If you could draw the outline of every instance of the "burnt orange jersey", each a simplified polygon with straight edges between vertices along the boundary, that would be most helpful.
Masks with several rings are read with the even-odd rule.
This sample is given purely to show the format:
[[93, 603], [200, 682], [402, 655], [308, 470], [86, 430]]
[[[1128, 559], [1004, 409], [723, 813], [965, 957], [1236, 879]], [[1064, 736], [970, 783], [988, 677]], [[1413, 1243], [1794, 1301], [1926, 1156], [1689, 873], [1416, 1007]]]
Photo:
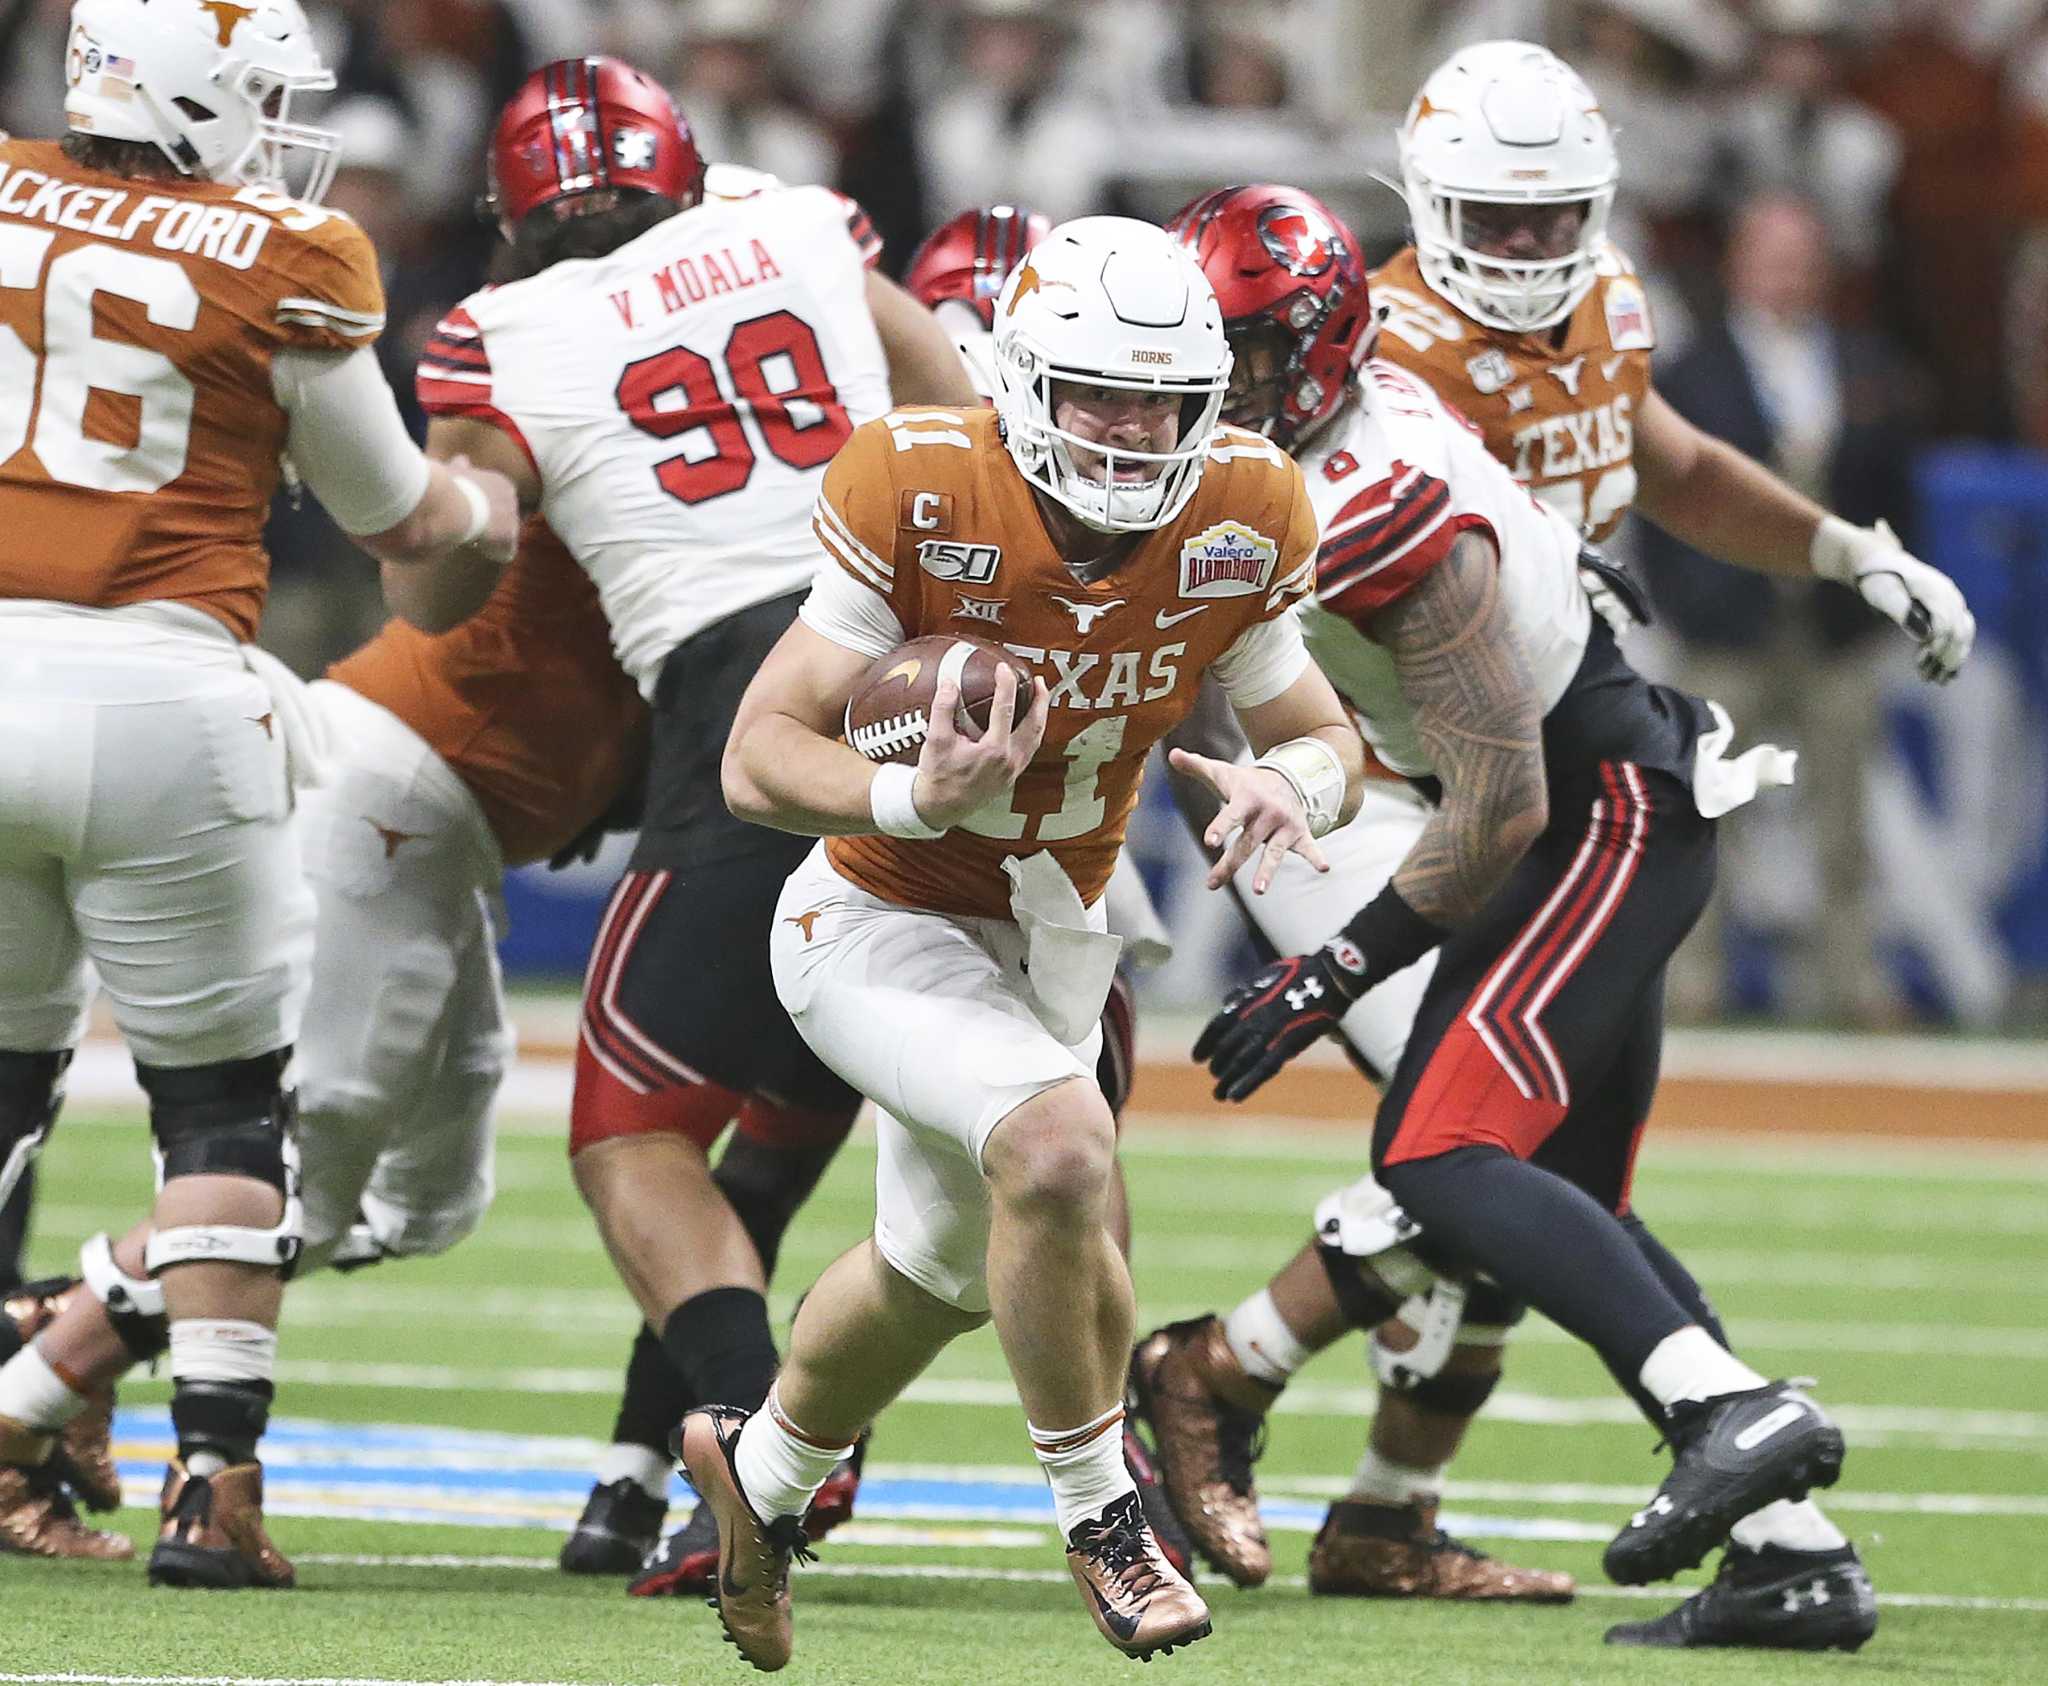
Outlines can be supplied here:
[[382, 287], [370, 242], [349, 218], [265, 190], [198, 181], [118, 178], [73, 164], [56, 143], [0, 139], [0, 598], [39, 598], [106, 607], [152, 599], [185, 602], [214, 615], [244, 639], [255, 634], [269, 575], [260, 535], [277, 481], [288, 421], [271, 388], [271, 359], [281, 347], [346, 350], [373, 343], [383, 323]]
[[562, 847], [605, 811], [626, 777], [646, 711], [636, 687], [616, 662], [594, 585], [551, 529], [537, 517], [526, 524], [518, 554], [481, 611], [446, 634], [432, 636], [395, 617], [363, 648], [333, 666], [327, 674], [403, 719], [469, 785], [499, 841], [507, 866], [541, 859]]
[[1646, 294], [1626, 258], [1612, 247], [1604, 248], [1593, 287], [1564, 324], [1521, 335], [1474, 323], [1426, 285], [1412, 247], [1405, 247], [1369, 279], [1373, 301], [1386, 310], [1376, 354], [1416, 374], [1480, 429], [1488, 450], [1539, 498], [1578, 526], [1583, 536], [1596, 542], [1610, 534], [1635, 498], [1634, 419], [1650, 386], [1654, 332]]
[[1041, 748], [1008, 797], [933, 841], [862, 835], [827, 840], [838, 872], [878, 897], [956, 915], [1008, 917], [1011, 887], [1001, 862], [1049, 848], [1088, 904], [1101, 895], [1115, 862], [1150, 749], [1193, 707], [1200, 678], [1248, 629], [1286, 613], [1312, 586], [1317, 527], [1299, 469], [1269, 442], [1234, 427], [1221, 428], [1192, 501], [1169, 526], [1139, 536], [1119, 568], [1093, 583], [1079, 583], [1053, 546], [1033, 496], [1000, 440], [995, 412], [897, 411], [854, 430], [827, 472], [814, 526], [824, 549], [853, 580], [885, 597], [906, 638], [959, 631], [1001, 643], [1029, 664], [1050, 688], [1050, 719]]

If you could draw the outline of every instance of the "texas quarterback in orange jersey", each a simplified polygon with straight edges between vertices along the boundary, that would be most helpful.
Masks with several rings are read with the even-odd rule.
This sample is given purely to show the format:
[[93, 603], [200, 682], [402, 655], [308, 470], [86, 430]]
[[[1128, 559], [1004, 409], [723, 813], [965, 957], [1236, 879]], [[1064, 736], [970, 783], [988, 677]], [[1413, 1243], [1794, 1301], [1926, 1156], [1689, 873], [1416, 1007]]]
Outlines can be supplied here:
[[[506, 479], [428, 462], [406, 432], [371, 352], [384, 310], [374, 251], [354, 223], [317, 205], [336, 137], [290, 120], [295, 96], [334, 87], [297, 0], [76, 0], [65, 63], [67, 136], [60, 142], [0, 139], [0, 777], [0, 1200], [48, 1133], [96, 973], [149, 1098], [159, 1186], [151, 1221], [83, 1253], [84, 1286], [0, 1366], [0, 1548], [54, 1556], [127, 1557], [130, 1545], [77, 1523], [52, 1446], [145, 1340], [168, 1344], [178, 1455], [167, 1476], [150, 1579], [179, 1586], [289, 1586], [294, 1574], [263, 1532], [258, 1447], [273, 1396], [278, 1298], [299, 1246], [291, 1064], [309, 977], [312, 911], [289, 822], [294, 787], [308, 782], [307, 710], [297, 680], [251, 648], [269, 577], [260, 531], [284, 460], [383, 567], [393, 607], [435, 625], [467, 613], [514, 550], [517, 511]], [[284, 187], [300, 163], [302, 198]]]
[[[900, 410], [855, 430], [827, 473], [815, 516], [823, 560], [808, 602], [743, 699], [725, 757], [725, 795], [743, 817], [827, 839], [788, 880], [769, 937], [778, 994], [810, 1046], [880, 1110], [875, 1234], [834, 1264], [804, 1301], [785, 1364], [763, 1410], [694, 1412], [684, 1420], [683, 1460], [720, 1522], [720, 1617], [748, 1660], [777, 1669], [790, 1655], [787, 1570], [804, 1504], [854, 1437], [959, 1332], [994, 1317], [1050, 1481], [1071, 1572], [1103, 1636], [1121, 1652], [1146, 1656], [1205, 1636], [1208, 1608], [1158, 1551], [1122, 1456], [1121, 1400], [1131, 1322], [1130, 1278], [1104, 1227], [1115, 1128], [1094, 1075], [1099, 1015], [1119, 951], [1099, 909], [1148, 749], [1187, 712], [1204, 670], [1216, 671], [1261, 759], [1246, 767], [1186, 758], [1224, 799], [1215, 837], [1235, 831], [1229, 864], [1259, 854], [1262, 877], [1353, 808], [1363, 748], [1304, 648], [1292, 613], [1311, 576], [1316, 532], [1300, 472], [1268, 442], [1216, 423], [1231, 363], [1214, 294], [1198, 269], [1156, 226], [1094, 217], [1053, 228], [1006, 283], [995, 312], [996, 410]], [[846, 704], [868, 663], [908, 638], [959, 630], [1002, 642], [1034, 672], [1026, 713], [1011, 669], [999, 670], [990, 729], [970, 740], [951, 725], [958, 687], [941, 680], [918, 765], [877, 767], [837, 739]]]

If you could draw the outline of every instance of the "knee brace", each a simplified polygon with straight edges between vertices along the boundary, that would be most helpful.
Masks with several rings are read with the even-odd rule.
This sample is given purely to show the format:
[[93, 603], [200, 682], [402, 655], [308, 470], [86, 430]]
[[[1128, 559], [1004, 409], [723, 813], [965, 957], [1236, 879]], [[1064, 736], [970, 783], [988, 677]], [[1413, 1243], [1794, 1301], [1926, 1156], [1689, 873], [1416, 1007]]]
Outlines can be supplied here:
[[63, 1098], [63, 1075], [72, 1057], [71, 1049], [51, 1052], [0, 1051], [0, 1205], [6, 1202], [47, 1139]]
[[1315, 1246], [1341, 1310], [1353, 1328], [1370, 1328], [1385, 1320], [1409, 1297], [1429, 1292], [1436, 1276], [1415, 1254], [1410, 1245], [1421, 1230], [1370, 1175], [1322, 1200], [1315, 1213]]
[[1485, 1375], [1446, 1373], [1444, 1367], [1456, 1347], [1498, 1347], [1505, 1344], [1511, 1326], [1523, 1316], [1527, 1307], [1487, 1280], [1472, 1281], [1446, 1277], [1437, 1280], [1426, 1295], [1412, 1296], [1395, 1314], [1418, 1338], [1404, 1351], [1391, 1347], [1376, 1327], [1371, 1340], [1371, 1366], [1383, 1386], [1410, 1394], [1421, 1406], [1444, 1414], [1469, 1415], [1477, 1410], [1498, 1380], [1498, 1366]]
[[109, 1237], [103, 1232], [89, 1239], [80, 1250], [80, 1273], [88, 1289], [103, 1306], [111, 1324], [127, 1351], [138, 1362], [150, 1362], [166, 1350], [170, 1341], [162, 1285], [151, 1279], [128, 1276], [114, 1259]]
[[267, 1229], [233, 1225], [192, 1225], [153, 1232], [144, 1254], [150, 1275], [184, 1262], [233, 1262], [277, 1268], [288, 1277], [299, 1253], [301, 1232], [295, 1094], [281, 1085], [290, 1051], [282, 1050], [251, 1059], [190, 1068], [137, 1067], [138, 1078], [150, 1098], [159, 1187], [180, 1176], [228, 1175], [264, 1181], [283, 1195], [284, 1209], [278, 1225]]

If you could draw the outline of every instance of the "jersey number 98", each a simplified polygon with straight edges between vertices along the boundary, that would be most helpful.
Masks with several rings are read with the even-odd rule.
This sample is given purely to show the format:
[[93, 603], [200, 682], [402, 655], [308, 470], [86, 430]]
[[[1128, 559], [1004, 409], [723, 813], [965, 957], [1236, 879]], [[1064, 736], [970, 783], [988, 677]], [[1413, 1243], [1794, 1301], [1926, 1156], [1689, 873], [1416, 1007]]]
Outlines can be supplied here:
[[736, 324], [723, 349], [724, 378], [713, 360], [685, 346], [675, 346], [628, 365], [615, 391], [621, 409], [639, 430], [665, 442], [698, 434], [699, 444], [660, 461], [653, 471], [664, 492], [686, 504], [698, 504], [741, 490], [751, 478], [758, 457], [745, 420], [749, 417], [769, 455], [796, 470], [809, 470], [829, 462], [851, 431], [848, 416], [828, 375], [816, 334], [806, 322], [787, 311], [777, 311]]

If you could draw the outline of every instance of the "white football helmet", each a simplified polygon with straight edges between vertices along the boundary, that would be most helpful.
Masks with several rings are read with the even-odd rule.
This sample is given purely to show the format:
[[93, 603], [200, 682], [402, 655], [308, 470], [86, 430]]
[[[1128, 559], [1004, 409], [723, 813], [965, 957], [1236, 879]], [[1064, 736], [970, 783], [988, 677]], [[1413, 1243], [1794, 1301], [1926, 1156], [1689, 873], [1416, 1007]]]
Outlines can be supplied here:
[[[1004, 422], [1006, 445], [1024, 478], [1090, 526], [1106, 532], [1148, 531], [1169, 524], [1192, 498], [1208, 460], [1233, 362], [1214, 292], [1193, 257], [1156, 224], [1098, 215], [1054, 226], [1008, 277], [996, 301], [993, 349], [996, 379], [995, 405]], [[1145, 452], [1107, 447], [1062, 430], [1054, 422], [1055, 381], [1138, 391], [1183, 394], [1179, 438], [1171, 452]], [[1074, 447], [1105, 461], [1101, 479], [1075, 468]], [[1160, 465], [1148, 481], [1119, 480], [1118, 472], [1143, 464]]]
[[334, 89], [335, 77], [322, 63], [300, 0], [76, 0], [68, 49], [66, 115], [71, 130], [94, 137], [153, 143], [184, 173], [225, 183], [263, 185], [316, 202], [328, 187], [338, 156], [335, 132], [289, 121], [293, 95]]
[[[1397, 135], [1403, 183], [1422, 275], [1430, 286], [1472, 319], [1495, 328], [1524, 332], [1551, 326], [1571, 313], [1591, 288], [1619, 173], [1612, 131], [1584, 80], [1553, 53], [1531, 43], [1505, 40], [1476, 44], [1453, 55], [1426, 79]], [[1583, 203], [1585, 210], [1575, 247], [1563, 256], [1516, 260], [1475, 250], [1466, 239], [1465, 207], [1474, 203], [1535, 206]]]

